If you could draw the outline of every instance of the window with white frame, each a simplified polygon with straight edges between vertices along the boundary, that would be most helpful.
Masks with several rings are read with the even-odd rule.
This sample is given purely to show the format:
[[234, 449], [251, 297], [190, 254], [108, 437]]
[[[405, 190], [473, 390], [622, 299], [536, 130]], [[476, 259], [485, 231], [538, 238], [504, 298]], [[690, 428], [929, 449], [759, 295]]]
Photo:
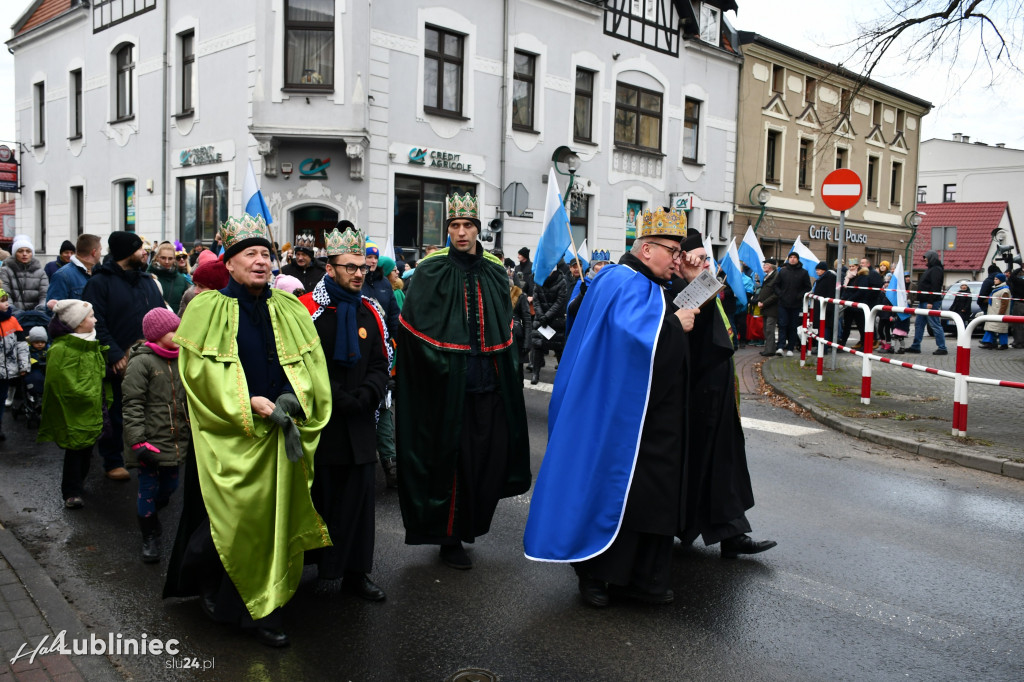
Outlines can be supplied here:
[[616, 145], [635, 148], [647, 151], [661, 152], [662, 94], [636, 86], [617, 82], [616, 92], [614, 141]]
[[805, 92], [804, 96], [806, 104], [814, 104], [816, 100], [817, 80], [811, 76], [807, 76], [805, 79]]
[[513, 129], [531, 132], [535, 130], [534, 122], [535, 112], [535, 84], [537, 55], [515, 49], [514, 56], [512, 106], [512, 125]]
[[700, 37], [702, 41], [715, 45], [719, 45], [721, 10], [707, 2], [702, 2], [700, 8]]
[[812, 189], [813, 150], [814, 142], [808, 138], [801, 138], [799, 147], [798, 168], [798, 184], [800, 189]]
[[45, 145], [46, 141], [46, 125], [45, 82], [38, 82], [34, 84], [33, 91], [34, 118], [35, 130], [34, 146], [40, 147]]
[[836, 162], [835, 169], [845, 168], [849, 168], [849, 150], [845, 147], [837, 147], [836, 152]]
[[45, 249], [47, 226], [47, 195], [46, 191], [36, 191], [34, 195], [35, 197], [36, 221], [36, 227], [40, 236], [39, 244]]
[[179, 86], [179, 114], [189, 114], [194, 112], [193, 92], [195, 57], [194, 45], [195, 39], [195, 34], [192, 30], [179, 34], [180, 73]]
[[573, 132], [574, 140], [584, 142], [593, 142], [593, 122], [595, 71], [583, 68], [577, 68], [574, 102], [574, 115]]
[[927, 203], [926, 199], [927, 193], [927, 186], [917, 186], [917, 203], [922, 204]]
[[424, 73], [424, 109], [429, 113], [462, 116], [463, 106], [464, 35], [447, 29], [428, 25], [425, 30]]
[[956, 191], [957, 187], [956, 184], [943, 184], [943, 202], [956, 202]]
[[115, 121], [127, 120], [134, 117], [134, 105], [133, 101], [134, 91], [135, 47], [132, 43], [124, 43], [115, 52], [115, 66], [114, 70], [115, 76]]
[[878, 201], [879, 172], [880, 158], [876, 156], [868, 156], [867, 165], [866, 198], [870, 201]]
[[777, 130], [768, 130], [766, 139], [765, 168], [765, 183], [777, 186], [780, 184], [782, 159], [782, 132]]
[[69, 139], [78, 139], [82, 137], [82, 69], [71, 70], [69, 74]]
[[71, 234], [78, 236], [83, 235], [85, 230], [84, 217], [84, 187], [79, 185], [70, 187], [70, 208]]
[[698, 158], [699, 132], [700, 124], [701, 101], [687, 97], [685, 99], [683, 131], [683, 159], [686, 161], [696, 162]]
[[901, 206], [902, 186], [902, 180], [903, 176], [902, 163], [893, 161], [891, 174], [890, 197], [890, 205], [897, 207]]
[[285, 87], [304, 90], [334, 90], [334, 58], [335, 46], [334, 23], [335, 19], [334, 0], [285, 0]]

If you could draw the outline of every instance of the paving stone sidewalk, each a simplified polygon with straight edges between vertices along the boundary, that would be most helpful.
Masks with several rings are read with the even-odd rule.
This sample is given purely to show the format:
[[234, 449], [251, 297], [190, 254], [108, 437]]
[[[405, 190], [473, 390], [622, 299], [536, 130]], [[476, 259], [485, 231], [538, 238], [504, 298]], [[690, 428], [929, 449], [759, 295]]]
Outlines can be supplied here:
[[[124, 679], [112, 662], [104, 656], [83, 655], [41, 654], [34, 657], [24, 655], [11, 663], [24, 644], [22, 654], [33, 651], [45, 637], [47, 646], [59, 632], [65, 631], [65, 643], [70, 648], [72, 638], [88, 637], [88, 630], [71, 608], [47, 574], [24, 548], [9, 530], [0, 525], [0, 682], [77, 682], [82, 680], [104, 682]], [[10, 511], [0, 500], [0, 519]]]
[[[761, 368], [765, 382], [809, 412], [819, 421], [850, 435], [924, 456], [957, 462], [962, 465], [1024, 480], [1024, 443], [1020, 420], [1024, 412], [1024, 390], [970, 383], [966, 438], [952, 437], [953, 379], [873, 361], [870, 405], [860, 403], [861, 358], [844, 352], [837, 357], [837, 370], [830, 370], [831, 357], [827, 354], [822, 382], [815, 380], [816, 359], [809, 354], [806, 366], [800, 367], [799, 356], [766, 358]], [[975, 338], [971, 356], [971, 375], [979, 377], [1024, 382], [1024, 348], [1001, 351], [979, 349]], [[892, 355], [894, 359], [949, 371], [955, 368], [955, 347], [949, 343], [950, 355], [934, 356], [935, 343], [926, 337], [920, 354]], [[738, 367], [742, 364], [741, 356], [751, 353], [749, 347], [738, 354]]]

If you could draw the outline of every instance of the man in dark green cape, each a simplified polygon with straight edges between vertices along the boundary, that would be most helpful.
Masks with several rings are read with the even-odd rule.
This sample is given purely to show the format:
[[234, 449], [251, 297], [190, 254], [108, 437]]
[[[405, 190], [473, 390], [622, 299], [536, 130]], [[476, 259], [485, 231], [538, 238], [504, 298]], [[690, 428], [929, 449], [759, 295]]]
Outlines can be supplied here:
[[[685, 544], [692, 543], [699, 534], [707, 545], [721, 543], [722, 558], [734, 558], [739, 554], [755, 554], [774, 547], [775, 541], [755, 541], [745, 534], [752, 530], [744, 512], [755, 505], [746, 458], [744, 437], [740, 420], [738, 387], [733, 359], [732, 329], [719, 298], [705, 306], [703, 314], [699, 315], [689, 336], [692, 362], [690, 377], [688, 445], [683, 481], [683, 506], [677, 534]], [[708, 266], [700, 232], [690, 229], [682, 244], [685, 255], [678, 268], [680, 275], [673, 283], [677, 292]]]
[[399, 491], [407, 544], [438, 544], [443, 562], [454, 568], [467, 569], [473, 565], [462, 544], [488, 532], [498, 499], [525, 493], [531, 485], [529, 445], [519, 357], [512, 335], [512, 313], [508, 274], [498, 259], [485, 251], [477, 239], [480, 227], [475, 196], [448, 196], [446, 226], [451, 245], [421, 260], [416, 269], [416, 283], [405, 300], [398, 333], [396, 422]]

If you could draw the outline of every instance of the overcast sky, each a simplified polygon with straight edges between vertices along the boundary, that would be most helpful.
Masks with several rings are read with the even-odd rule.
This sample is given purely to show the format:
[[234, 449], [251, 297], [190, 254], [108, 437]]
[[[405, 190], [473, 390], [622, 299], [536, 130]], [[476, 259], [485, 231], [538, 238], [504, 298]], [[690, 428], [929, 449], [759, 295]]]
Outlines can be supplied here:
[[[972, 77], [967, 76], [966, 66], [951, 73], [947, 63], [933, 63], [915, 71], [910, 70], [897, 49], [875, 74], [874, 79], [932, 103], [935, 108], [922, 122], [923, 140], [935, 137], [949, 139], [956, 132], [971, 136], [972, 140], [993, 144], [1002, 142], [1011, 147], [1024, 148], [1024, 128], [1019, 123], [1024, 108], [1024, 89], [1021, 77], [1005, 78], [992, 87], [987, 72], [982, 69]], [[738, 0], [739, 13], [727, 13], [727, 19], [739, 29], [757, 32], [771, 39], [832, 62], [843, 61], [849, 57], [843, 50], [831, 48], [856, 35], [856, 22], [870, 12], [884, 9], [884, 0]], [[14, 89], [13, 58], [6, 49], [0, 49], [0, 140], [12, 141], [14, 137]], [[0, 0], [0, 29], [5, 40], [10, 38], [10, 26], [30, 4], [30, 0]]]

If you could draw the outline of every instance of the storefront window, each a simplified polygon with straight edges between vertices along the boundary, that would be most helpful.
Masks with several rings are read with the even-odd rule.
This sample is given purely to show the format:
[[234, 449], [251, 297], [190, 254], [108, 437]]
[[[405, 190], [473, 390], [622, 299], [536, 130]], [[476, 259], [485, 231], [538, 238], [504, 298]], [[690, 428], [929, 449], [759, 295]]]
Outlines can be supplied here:
[[445, 200], [447, 195], [469, 193], [475, 195], [477, 190], [476, 184], [451, 182], [410, 176], [397, 175], [395, 179], [395, 243], [398, 247], [416, 250], [417, 254], [421, 256], [423, 247], [430, 245], [444, 245], [446, 241], [446, 234], [444, 230]]
[[193, 241], [199, 238], [208, 245], [213, 239], [220, 226], [228, 218], [228, 175], [220, 174], [183, 178], [179, 180], [179, 231], [180, 239], [189, 249]]

